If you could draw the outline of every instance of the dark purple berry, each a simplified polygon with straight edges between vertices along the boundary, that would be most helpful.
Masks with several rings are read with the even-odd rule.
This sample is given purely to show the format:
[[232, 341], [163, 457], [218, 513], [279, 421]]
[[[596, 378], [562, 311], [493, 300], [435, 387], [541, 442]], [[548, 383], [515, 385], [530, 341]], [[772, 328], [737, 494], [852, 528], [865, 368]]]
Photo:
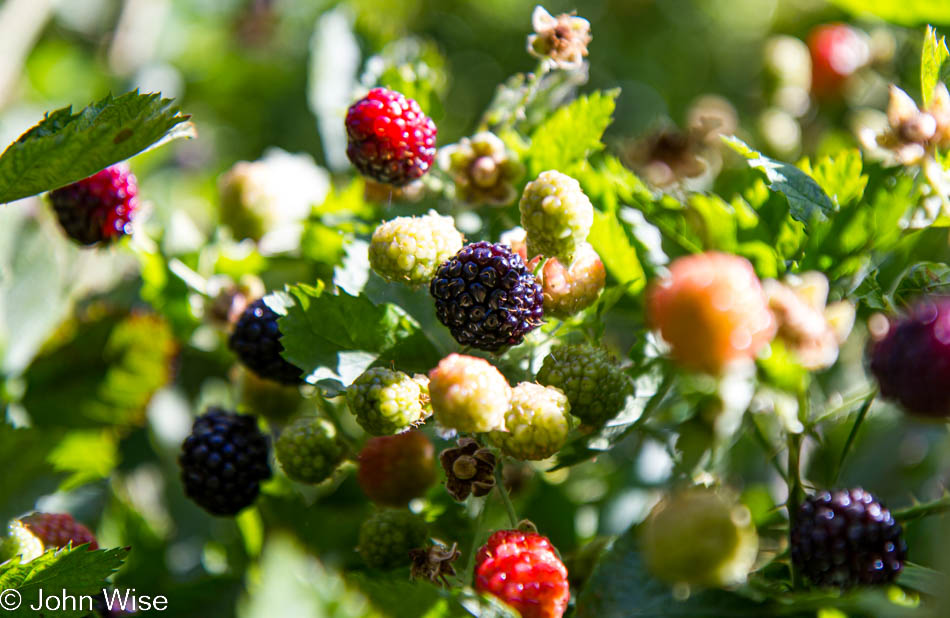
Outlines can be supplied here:
[[527, 270], [521, 257], [511, 251], [510, 246], [482, 241], [465, 246], [452, 258], [441, 265], [430, 283], [430, 293], [435, 299], [437, 317], [448, 328], [459, 343], [490, 351], [521, 343], [525, 335], [543, 322], [543, 300], [541, 286], [531, 272]]
[[229, 346], [235, 353], [242, 363], [262, 378], [268, 379], [284, 384], [298, 384], [301, 380], [301, 370], [280, 356], [284, 348], [280, 341], [281, 335], [277, 321], [279, 316], [265, 304], [264, 299], [258, 299], [247, 307], [237, 322], [229, 339]]
[[849, 490], [823, 491], [806, 499], [795, 515], [791, 533], [791, 557], [796, 568], [815, 585], [823, 587], [847, 588], [893, 582], [901, 572], [907, 549], [900, 527], [886, 507], [871, 494], [859, 488]]
[[184, 440], [179, 458], [182, 479], [186, 495], [211, 514], [222, 516], [233, 516], [254, 502], [259, 494], [259, 483], [271, 477], [269, 461], [269, 440], [259, 429], [256, 417], [249, 415], [241, 415], [210, 407], [207, 412], [195, 420], [191, 434]]
[[935, 298], [921, 301], [911, 308], [907, 315], [890, 321], [887, 331], [870, 348], [870, 367], [879, 384], [882, 396], [900, 403], [908, 411], [927, 416], [944, 417], [950, 415], [950, 298]]
[[125, 164], [119, 164], [105, 169], [94, 175], [49, 193], [49, 198], [61, 226], [70, 237], [82, 245], [91, 245], [111, 242], [131, 232], [131, 221], [138, 207], [136, 178]]

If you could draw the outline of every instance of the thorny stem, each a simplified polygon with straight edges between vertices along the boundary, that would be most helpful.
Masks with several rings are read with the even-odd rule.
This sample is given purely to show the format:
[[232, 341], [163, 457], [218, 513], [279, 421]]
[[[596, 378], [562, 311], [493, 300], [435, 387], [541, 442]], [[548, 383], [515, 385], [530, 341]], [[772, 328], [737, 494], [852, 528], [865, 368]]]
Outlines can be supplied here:
[[501, 461], [499, 460], [496, 465], [494, 471], [496, 489], [501, 497], [507, 511], [512, 528], [517, 528], [519, 524], [519, 519], [504, 484]]
[[905, 508], [891, 511], [894, 519], [900, 522], [905, 522], [933, 515], [947, 513], [950, 509], [950, 493], [940, 498], [931, 502], [916, 504]]

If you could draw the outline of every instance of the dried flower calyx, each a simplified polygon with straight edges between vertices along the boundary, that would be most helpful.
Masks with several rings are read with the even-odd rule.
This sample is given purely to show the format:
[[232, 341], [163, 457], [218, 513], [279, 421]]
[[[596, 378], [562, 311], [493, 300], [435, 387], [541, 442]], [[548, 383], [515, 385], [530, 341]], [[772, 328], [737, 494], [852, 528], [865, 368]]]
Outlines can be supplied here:
[[473, 438], [463, 437], [458, 440], [458, 446], [444, 450], [440, 455], [440, 461], [446, 475], [446, 489], [453, 498], [458, 501], [464, 501], [470, 494], [478, 497], [487, 495], [495, 486], [494, 472], [496, 457], [489, 449], [481, 447]]
[[433, 583], [448, 587], [448, 578], [457, 575], [453, 563], [460, 555], [456, 542], [449, 547], [437, 542], [426, 548], [418, 548], [410, 550], [411, 567], [410, 574], [411, 579], [419, 579], [423, 578]]
[[589, 21], [574, 14], [562, 14], [555, 17], [539, 5], [534, 10], [532, 17], [532, 24], [535, 34], [528, 36], [527, 47], [529, 54], [537, 57], [550, 59], [556, 67], [563, 69], [575, 69], [581, 67], [588, 52], [587, 46], [592, 40]]

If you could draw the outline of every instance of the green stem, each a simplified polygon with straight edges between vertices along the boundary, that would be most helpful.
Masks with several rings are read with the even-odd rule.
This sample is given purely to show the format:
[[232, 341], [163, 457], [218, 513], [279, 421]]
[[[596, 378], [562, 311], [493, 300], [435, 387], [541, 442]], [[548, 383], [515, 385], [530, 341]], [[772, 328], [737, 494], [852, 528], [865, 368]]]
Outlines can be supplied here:
[[[789, 535], [794, 524], [794, 520], [802, 501], [804, 493], [801, 486], [799, 457], [800, 453], [801, 438], [800, 434], [791, 434], [789, 438], [789, 493], [787, 503], [789, 518]], [[792, 586], [796, 589], [801, 587], [802, 581], [800, 573], [791, 562], [789, 566], [792, 574]]]
[[473, 535], [472, 544], [467, 558], [465, 571], [461, 581], [464, 585], [473, 581], [474, 570], [475, 566], [475, 560], [480, 541], [482, 527], [487, 506], [487, 500], [483, 499], [481, 502], [481, 507], [476, 518], [475, 527]]
[[902, 522], [910, 521], [937, 514], [942, 514], [950, 511], [950, 493], [936, 500], [930, 502], [917, 504], [905, 508], [892, 511], [892, 514], [897, 521]]
[[501, 461], [499, 460], [494, 469], [494, 473], [496, 484], [496, 489], [501, 497], [507, 511], [512, 528], [517, 528], [520, 521], [515, 510], [514, 506], [504, 485]]
[[833, 478], [836, 483], [846, 458], [856, 438], [858, 431], [863, 423], [877, 393], [876, 388], [870, 394], [862, 405], [860, 409], [842, 450]]
[[[788, 494], [787, 505], [789, 521], [789, 535], [794, 524], [794, 519], [804, 498], [804, 491], [802, 486], [800, 466], [800, 455], [802, 440], [802, 434], [788, 434]], [[800, 588], [802, 584], [801, 575], [792, 563], [790, 564], [793, 588]]]

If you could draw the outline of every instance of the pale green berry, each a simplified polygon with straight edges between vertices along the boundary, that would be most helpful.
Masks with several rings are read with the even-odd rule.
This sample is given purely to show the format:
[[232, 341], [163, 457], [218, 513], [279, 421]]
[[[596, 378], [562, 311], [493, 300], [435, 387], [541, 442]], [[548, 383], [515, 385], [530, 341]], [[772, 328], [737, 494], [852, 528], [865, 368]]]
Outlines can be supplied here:
[[489, 439], [507, 455], [521, 460], [540, 460], [550, 457], [559, 451], [565, 444], [571, 427], [570, 404], [565, 394], [557, 388], [547, 387], [534, 383], [522, 382], [512, 389], [511, 405], [505, 416], [505, 424], [507, 431], [494, 431], [489, 434]]
[[521, 225], [527, 232], [527, 257], [541, 256], [558, 258], [566, 264], [570, 264], [579, 245], [586, 241], [593, 223], [593, 206], [576, 179], [556, 171], [550, 170], [541, 173], [535, 180], [526, 185], [520, 201]]

